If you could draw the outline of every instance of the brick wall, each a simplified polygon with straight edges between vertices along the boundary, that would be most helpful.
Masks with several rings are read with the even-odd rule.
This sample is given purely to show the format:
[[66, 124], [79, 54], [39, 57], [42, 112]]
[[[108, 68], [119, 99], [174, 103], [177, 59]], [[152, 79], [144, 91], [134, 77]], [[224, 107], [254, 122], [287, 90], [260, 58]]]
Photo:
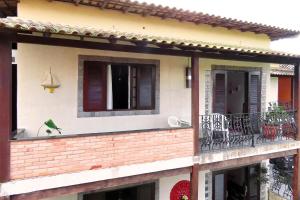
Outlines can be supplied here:
[[63, 138], [23, 141], [11, 141], [11, 179], [20, 179], [74, 172], [127, 165], [140, 163], [157, 161], [189, 156], [193, 156], [193, 144], [192, 129], [179, 129], [175, 130], [168, 130], [109, 134], [93, 136], [67, 137]]

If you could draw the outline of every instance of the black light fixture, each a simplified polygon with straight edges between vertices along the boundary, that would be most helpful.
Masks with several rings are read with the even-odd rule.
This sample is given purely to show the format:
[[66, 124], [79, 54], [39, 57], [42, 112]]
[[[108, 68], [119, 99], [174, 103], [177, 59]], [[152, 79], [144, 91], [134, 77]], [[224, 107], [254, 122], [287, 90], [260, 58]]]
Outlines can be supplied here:
[[191, 88], [192, 82], [191, 70], [189, 58], [188, 59], [188, 64], [186, 68], [185, 69], [186, 83], [186, 88]]

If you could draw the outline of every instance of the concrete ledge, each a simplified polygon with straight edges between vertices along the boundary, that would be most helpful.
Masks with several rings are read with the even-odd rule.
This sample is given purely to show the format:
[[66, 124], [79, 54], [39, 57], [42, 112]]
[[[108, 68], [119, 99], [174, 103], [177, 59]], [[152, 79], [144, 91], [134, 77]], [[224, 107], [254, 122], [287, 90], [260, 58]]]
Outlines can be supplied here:
[[300, 141], [283, 141], [283, 142], [258, 146], [254, 147], [256, 148], [250, 147], [241, 148], [229, 150], [223, 150], [219, 152], [212, 152], [204, 153], [199, 156], [195, 157], [195, 162], [201, 165], [204, 164], [212, 163], [229, 160], [242, 158], [270, 154], [287, 151], [296, 149], [300, 149]]
[[163, 171], [167, 170], [178, 169], [193, 166], [193, 157], [183, 157], [174, 159], [140, 164], [124, 166], [117, 167], [105, 169], [92, 170], [88, 170], [75, 173], [70, 173], [51, 176], [40, 177], [21, 180], [11, 181], [6, 183], [0, 184], [0, 196], [8, 196], [21, 194], [44, 190], [48, 189], [64, 187], [100, 181], [133, 176], [137, 175]]

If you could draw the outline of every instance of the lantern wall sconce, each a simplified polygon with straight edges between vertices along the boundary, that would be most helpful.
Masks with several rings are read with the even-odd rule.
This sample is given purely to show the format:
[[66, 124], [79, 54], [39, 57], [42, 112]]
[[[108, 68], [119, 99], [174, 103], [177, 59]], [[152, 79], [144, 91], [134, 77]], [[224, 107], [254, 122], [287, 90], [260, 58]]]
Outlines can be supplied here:
[[191, 88], [192, 84], [191, 67], [190, 69], [190, 67], [186, 67], [185, 69], [186, 79], [186, 88]]
[[55, 89], [59, 88], [60, 86], [59, 82], [58, 81], [54, 75], [52, 73], [51, 67], [49, 71], [50, 72], [47, 72], [44, 80], [41, 85], [44, 89], [44, 90], [48, 89], [49, 91], [49, 93], [54, 93]]

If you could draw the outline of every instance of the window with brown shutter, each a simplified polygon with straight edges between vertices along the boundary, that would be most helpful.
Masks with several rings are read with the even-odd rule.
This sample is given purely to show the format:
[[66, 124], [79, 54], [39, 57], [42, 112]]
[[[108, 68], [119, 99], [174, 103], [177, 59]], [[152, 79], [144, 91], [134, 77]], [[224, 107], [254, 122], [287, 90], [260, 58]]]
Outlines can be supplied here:
[[[115, 63], [111, 63], [95, 61], [84, 61], [83, 106], [84, 112], [109, 111], [110, 110], [151, 110], [155, 109], [156, 65], [146, 64]], [[111, 83], [111, 88], [108, 88], [108, 83]], [[113, 105], [108, 109], [108, 104]], [[113, 94], [110, 97], [107, 93]]]
[[107, 102], [107, 64], [102, 62], [92, 61], [85, 61], [84, 64], [84, 68], [83, 89], [83, 109], [85, 112], [96, 111], [102, 111], [106, 110]]
[[213, 77], [214, 81], [213, 80], [214, 85], [213, 104], [213, 112], [215, 113], [226, 114], [227, 110], [226, 105], [227, 107], [227, 92], [226, 94], [227, 88], [227, 75], [226, 71], [219, 70], [215, 70], [213, 73]]

